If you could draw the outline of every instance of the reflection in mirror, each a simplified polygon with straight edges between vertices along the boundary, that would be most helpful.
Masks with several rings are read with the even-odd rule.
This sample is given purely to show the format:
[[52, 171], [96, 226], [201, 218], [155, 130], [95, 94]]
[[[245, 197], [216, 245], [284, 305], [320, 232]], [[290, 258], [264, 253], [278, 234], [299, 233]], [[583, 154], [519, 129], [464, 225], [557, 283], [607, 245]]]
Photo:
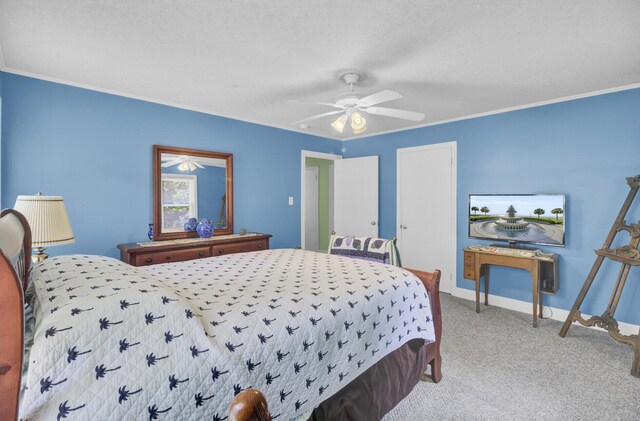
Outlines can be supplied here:
[[[190, 238], [200, 236], [233, 234], [233, 155], [227, 153], [154, 145], [153, 149], [154, 215], [154, 240], [170, 240]], [[197, 231], [198, 221], [207, 220]]]
[[197, 222], [204, 218], [208, 219], [216, 229], [223, 229], [227, 228], [226, 215], [226, 160], [216, 158], [200, 157], [161, 153], [161, 201], [162, 205], [161, 220], [161, 228], [164, 233], [187, 231], [193, 231], [195, 221], [188, 221], [193, 217]]

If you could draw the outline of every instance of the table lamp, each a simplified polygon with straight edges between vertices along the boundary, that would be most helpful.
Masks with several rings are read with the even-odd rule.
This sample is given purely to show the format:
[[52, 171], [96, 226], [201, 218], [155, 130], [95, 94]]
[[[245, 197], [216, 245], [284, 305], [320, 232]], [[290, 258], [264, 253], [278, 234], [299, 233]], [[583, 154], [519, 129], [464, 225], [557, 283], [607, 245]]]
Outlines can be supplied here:
[[34, 263], [42, 261], [48, 258], [48, 254], [44, 253], [45, 247], [62, 245], [75, 242], [75, 239], [70, 224], [62, 196], [45, 196], [40, 193], [34, 196], [18, 195], [14, 208], [25, 216], [30, 226], [32, 234], [33, 259]]

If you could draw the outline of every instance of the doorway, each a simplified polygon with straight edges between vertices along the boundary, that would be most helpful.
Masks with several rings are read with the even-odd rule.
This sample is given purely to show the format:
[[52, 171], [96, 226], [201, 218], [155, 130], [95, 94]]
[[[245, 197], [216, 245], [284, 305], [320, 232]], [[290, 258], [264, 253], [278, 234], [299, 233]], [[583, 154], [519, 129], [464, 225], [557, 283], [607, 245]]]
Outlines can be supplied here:
[[301, 249], [326, 252], [333, 227], [334, 169], [334, 161], [343, 158], [338, 155], [302, 150], [302, 163], [301, 197]]
[[440, 291], [450, 293], [454, 289], [456, 261], [456, 141], [431, 145], [397, 149], [397, 220], [398, 246], [404, 267], [428, 271], [440, 269], [442, 273]]

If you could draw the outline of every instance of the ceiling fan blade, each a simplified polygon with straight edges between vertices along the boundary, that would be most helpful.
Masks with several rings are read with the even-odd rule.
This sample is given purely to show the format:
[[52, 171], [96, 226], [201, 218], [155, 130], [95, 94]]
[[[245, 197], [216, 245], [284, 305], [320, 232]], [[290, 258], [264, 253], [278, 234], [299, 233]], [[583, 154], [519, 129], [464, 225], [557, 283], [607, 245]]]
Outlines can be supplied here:
[[362, 107], [368, 107], [385, 102], [391, 101], [392, 100], [399, 99], [403, 97], [400, 93], [390, 90], [385, 90], [379, 92], [360, 99], [357, 103], [357, 106]]
[[166, 168], [171, 166], [176, 165], [182, 162], [182, 160], [178, 158], [174, 158], [170, 160], [161, 164], [161, 167]]
[[415, 121], [420, 121], [425, 118], [425, 114], [417, 112], [396, 109], [381, 107], [369, 107], [361, 110], [369, 114], [386, 116], [408, 120]]
[[205, 169], [205, 167], [196, 161], [195, 160], [191, 160], [192, 163], [197, 167], [201, 169]]
[[332, 111], [317, 115], [291, 123], [293, 125], [295, 125], [310, 121], [324, 117], [341, 113], [345, 112], [341, 109], [342, 110]]
[[339, 105], [334, 103], [320, 102], [313, 102], [297, 100], [289, 100], [289, 102], [293, 102], [303, 104], [322, 105], [337, 108], [344, 109], [344, 106]]

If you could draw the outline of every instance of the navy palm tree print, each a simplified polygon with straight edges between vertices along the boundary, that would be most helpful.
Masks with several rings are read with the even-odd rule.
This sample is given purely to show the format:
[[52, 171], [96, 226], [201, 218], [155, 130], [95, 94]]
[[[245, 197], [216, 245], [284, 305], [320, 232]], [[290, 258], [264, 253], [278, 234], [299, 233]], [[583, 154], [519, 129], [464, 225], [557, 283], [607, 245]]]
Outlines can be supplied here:
[[99, 379], [105, 377], [106, 373], [109, 372], [118, 370], [122, 367], [120, 366], [114, 368], [108, 369], [102, 364], [99, 365], [95, 367], [95, 371], [96, 375], [95, 374], [96, 379]]
[[158, 419], [159, 414], [168, 412], [168, 411], [172, 409], [172, 407], [169, 407], [163, 410], [159, 410], [156, 404], [152, 405], [153, 406], [148, 407], [149, 416], [149, 420], [153, 420]]
[[121, 300], [120, 303], [120, 308], [123, 310], [128, 308], [131, 306], [141, 304], [138, 302], [130, 303], [126, 300]]
[[156, 317], [151, 313], [147, 313], [146, 315], [145, 313], [145, 321], [146, 325], [148, 325], [152, 324], [155, 320], [160, 319], [165, 317], [165, 315], [160, 316]]
[[150, 367], [153, 365], [155, 365], [157, 361], [165, 359], [169, 357], [168, 355], [161, 357], [157, 357], [152, 353], [146, 355], [147, 366]]
[[212, 395], [208, 397], [203, 397], [201, 393], [197, 393], [195, 396], [195, 406], [198, 407], [202, 406], [204, 402], [205, 401], [213, 398], [216, 395]]
[[127, 401], [130, 396], [138, 393], [142, 391], [142, 389], [141, 388], [135, 391], [130, 391], [128, 390], [126, 385], [121, 387], [118, 390], [119, 396], [118, 403], [122, 405], [122, 402]]
[[76, 360], [78, 356], [89, 353], [92, 351], [90, 349], [86, 351], [78, 351], [76, 346], [72, 346], [74, 347], [69, 348], [67, 352], [68, 356], [67, 357], [67, 362], [69, 363]]
[[90, 311], [94, 309], [92, 308], [87, 309], [73, 308], [71, 311], [71, 315], [74, 316], [80, 314], [80, 313]]
[[164, 333], [165, 339], [165, 343], [169, 343], [173, 341], [175, 339], [183, 336], [183, 334], [175, 335], [172, 334], [171, 331], [168, 331]]
[[195, 345], [190, 347], [192, 359], [198, 357], [199, 354], [209, 351], [209, 349], [200, 350], [199, 351]]
[[45, 338], [53, 337], [58, 333], [64, 331], [66, 331], [72, 329], [72, 327], [62, 328], [63, 329], [58, 329], [54, 326], [46, 330], [45, 334]]
[[177, 379], [175, 375], [171, 375], [170, 377], [169, 375], [169, 389], [171, 390], [176, 389], [179, 383], [183, 383], [189, 381], [189, 378], [182, 380]]
[[52, 382], [49, 376], [40, 380], [40, 393], [42, 394], [45, 392], [49, 391], [52, 387], [53, 386], [58, 385], [67, 381], [67, 378], [64, 379], [58, 382]]
[[120, 324], [124, 322], [122, 321], [115, 322], [111, 322], [106, 318], [101, 318], [99, 319], [100, 327], [100, 331], [108, 329], [110, 326]]
[[218, 371], [216, 366], [215, 368], [211, 369], [212, 375], [212, 380], [215, 382], [221, 375], [226, 374], [229, 372], [228, 370], [223, 372]]
[[83, 404], [79, 406], [73, 408], [68, 406], [68, 401], [65, 401], [59, 405], [58, 410], [57, 421], [61, 420], [62, 418], [66, 418], [67, 416], [70, 412], [78, 410], [84, 407], [87, 404]]
[[124, 351], [128, 350], [130, 347], [135, 346], [140, 344], [140, 342], [130, 343], [128, 342], [126, 338], [119, 341], [119, 352], [121, 353]]

